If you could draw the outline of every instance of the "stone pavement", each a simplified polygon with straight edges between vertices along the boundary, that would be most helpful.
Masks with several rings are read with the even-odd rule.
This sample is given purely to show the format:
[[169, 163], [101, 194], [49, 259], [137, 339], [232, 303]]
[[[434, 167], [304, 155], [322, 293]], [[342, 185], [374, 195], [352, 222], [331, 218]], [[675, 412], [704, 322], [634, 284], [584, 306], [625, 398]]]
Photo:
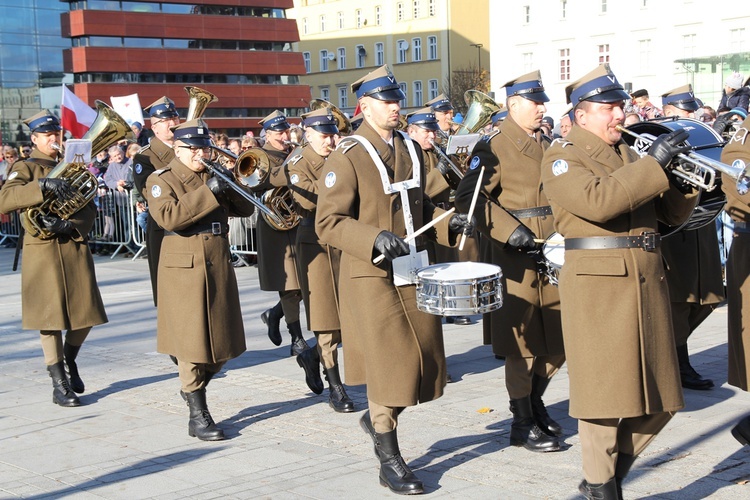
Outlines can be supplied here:
[[[327, 405], [327, 393], [317, 397], [306, 388], [303, 372], [289, 355], [288, 334], [281, 348], [270, 344], [258, 315], [277, 301], [275, 294], [259, 291], [256, 267], [237, 268], [249, 351], [231, 362], [208, 389], [209, 408], [229, 437], [225, 442], [202, 442], [187, 435], [188, 410], [180, 397], [175, 367], [166, 356], [155, 352], [155, 316], [145, 260], [96, 257], [97, 274], [110, 322], [93, 329], [77, 360], [87, 388], [79, 408], [61, 408], [51, 403], [51, 382], [45, 370], [37, 332], [21, 331], [20, 272], [10, 272], [13, 250], [0, 248], [0, 381], [0, 497], [122, 499], [299, 498], [308, 499], [397, 497], [378, 484], [378, 467], [369, 438], [357, 426], [360, 414], [335, 414]], [[568, 379], [565, 369], [552, 381], [545, 399], [552, 415], [565, 427], [565, 451], [540, 455], [507, 445], [511, 421], [501, 364], [482, 343], [481, 322], [470, 326], [445, 325], [445, 343], [452, 382], [440, 400], [406, 410], [400, 420], [399, 435], [403, 456], [424, 481], [428, 497], [485, 499], [575, 498], [581, 475], [581, 458], [575, 420], [567, 416]], [[693, 336], [690, 345], [694, 367], [718, 384], [711, 392], [686, 391], [687, 408], [677, 415], [637, 462], [624, 487], [626, 498], [684, 499], [713, 498], [725, 499], [750, 498], [750, 448], [739, 446], [728, 431], [750, 408], [750, 395], [726, 385], [726, 308], [719, 308]], [[362, 386], [348, 389], [359, 410], [365, 409], [366, 396]]]

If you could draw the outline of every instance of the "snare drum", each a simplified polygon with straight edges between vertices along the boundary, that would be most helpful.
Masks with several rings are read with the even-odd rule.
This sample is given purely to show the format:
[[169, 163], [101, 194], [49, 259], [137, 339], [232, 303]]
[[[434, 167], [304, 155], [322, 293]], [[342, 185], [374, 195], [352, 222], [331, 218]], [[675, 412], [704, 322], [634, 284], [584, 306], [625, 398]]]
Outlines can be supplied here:
[[499, 266], [491, 264], [471, 262], [457, 262], [432, 265], [421, 269], [417, 273], [417, 280], [416, 289], [418, 309], [431, 314], [446, 316], [459, 316], [488, 313], [500, 308], [503, 303], [501, 278], [502, 272]]
[[565, 247], [564, 238], [559, 232], [553, 232], [546, 240], [542, 247], [542, 254], [545, 259], [546, 268], [545, 273], [549, 280], [550, 284], [557, 286], [559, 281], [559, 273], [564, 263]]

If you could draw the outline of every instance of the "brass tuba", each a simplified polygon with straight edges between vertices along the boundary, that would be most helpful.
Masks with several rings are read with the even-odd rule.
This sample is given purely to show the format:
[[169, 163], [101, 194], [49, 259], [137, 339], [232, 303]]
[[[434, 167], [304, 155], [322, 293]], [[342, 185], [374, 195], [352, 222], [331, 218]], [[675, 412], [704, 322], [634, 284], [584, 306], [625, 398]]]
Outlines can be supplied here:
[[[22, 211], [20, 215], [21, 222], [25, 230], [32, 236], [44, 240], [52, 238], [54, 234], [47, 230], [38, 218], [43, 215], [54, 215], [65, 220], [83, 208], [96, 195], [98, 183], [94, 175], [88, 171], [86, 163], [80, 162], [73, 162], [69, 163], [64, 160], [54, 167], [46, 177], [51, 178], [61, 179], [69, 183], [76, 193], [71, 199], [58, 199], [49, 193], [45, 193], [44, 198], [41, 204]], [[130, 126], [110, 107], [104, 102], [96, 100], [97, 115], [91, 126], [82, 139], [91, 141], [92, 145], [91, 156], [93, 157], [117, 141], [124, 139], [135, 142], [136, 138]]]
[[475, 90], [467, 90], [464, 95], [464, 99], [468, 107], [464, 120], [459, 124], [459, 129], [455, 135], [462, 135], [476, 133], [483, 129], [487, 125], [491, 122], [491, 117], [495, 112], [500, 111], [501, 107], [491, 98], [482, 92]]
[[207, 106], [212, 103], [218, 101], [218, 98], [210, 92], [195, 86], [187, 86], [183, 88], [187, 93], [189, 97], [189, 106], [186, 118], [186, 121], [201, 118]]
[[350, 120], [346, 116], [338, 107], [327, 101], [320, 99], [314, 99], [310, 101], [309, 106], [310, 110], [313, 111], [321, 108], [325, 108], [329, 109], [334, 117], [340, 136], [347, 136], [352, 134], [353, 130]]

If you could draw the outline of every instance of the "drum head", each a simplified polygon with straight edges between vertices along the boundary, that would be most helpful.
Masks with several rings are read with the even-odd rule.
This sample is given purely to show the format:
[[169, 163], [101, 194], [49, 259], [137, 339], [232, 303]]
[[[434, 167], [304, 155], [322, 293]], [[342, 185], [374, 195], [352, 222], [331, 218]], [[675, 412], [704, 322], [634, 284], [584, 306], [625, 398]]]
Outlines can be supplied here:
[[559, 233], [555, 232], [549, 236], [543, 245], [542, 252], [545, 258], [550, 264], [559, 269], [564, 264], [565, 248], [564, 237]]
[[457, 262], [453, 263], [445, 263], [432, 265], [421, 269], [417, 272], [417, 276], [424, 279], [439, 281], [445, 281], [468, 280], [502, 275], [501, 268], [497, 265], [475, 262]]

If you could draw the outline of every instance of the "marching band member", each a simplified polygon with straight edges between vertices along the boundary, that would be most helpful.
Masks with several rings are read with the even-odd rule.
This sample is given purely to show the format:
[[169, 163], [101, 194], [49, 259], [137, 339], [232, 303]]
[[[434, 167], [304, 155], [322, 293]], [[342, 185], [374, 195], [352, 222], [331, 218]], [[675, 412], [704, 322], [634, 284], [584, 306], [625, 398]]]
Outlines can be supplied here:
[[[75, 360], [92, 327], [108, 322], [96, 280], [94, 264], [88, 245], [88, 235], [94, 224], [96, 213], [95, 201], [91, 200], [65, 221], [52, 213], [39, 215], [39, 221], [52, 236], [45, 240], [26, 231], [23, 242], [24, 252], [22, 263], [22, 329], [39, 329], [45, 363], [53, 384], [53, 403], [66, 407], [80, 406], [80, 401], [76, 394], [84, 392], [85, 386], [79, 374]], [[63, 178], [46, 178], [60, 159], [58, 155], [61, 127], [57, 117], [45, 110], [24, 121], [31, 131], [31, 138], [34, 148], [29, 158], [15, 162], [10, 169], [7, 180], [0, 191], [0, 213], [8, 213], [40, 205], [46, 198], [67, 199], [77, 194], [77, 190]], [[67, 330], [63, 340], [62, 330]], [[66, 375], [66, 364], [70, 377]]]
[[[728, 383], [746, 392], [750, 390], [750, 278], [750, 193], [738, 193], [735, 180], [722, 173], [722, 189], [727, 197], [726, 211], [734, 222], [734, 233], [726, 266], [728, 319]], [[750, 129], [750, 118], [746, 118], [722, 152], [721, 161], [739, 168], [750, 168], [750, 141], [747, 136]], [[750, 414], [747, 414], [732, 430], [733, 436], [743, 445], [750, 445]]]
[[697, 193], [684, 194], [666, 170], [676, 155], [690, 149], [682, 144], [689, 134], [682, 130], [658, 137], [642, 159], [622, 139], [618, 128], [624, 120], [624, 104], [628, 96], [607, 63], [567, 86], [565, 95], [574, 108], [574, 124], [566, 139], [554, 142], [542, 159], [542, 182], [554, 215], [556, 228], [565, 238], [565, 262], [559, 277], [563, 330], [570, 385], [570, 415], [578, 419], [584, 478], [578, 488], [588, 499], [621, 499], [621, 486], [634, 461], [683, 404], [669, 305], [669, 296], [661, 257], [657, 218], [673, 225], [688, 219], [695, 205]]
[[329, 387], [329, 405], [337, 412], [346, 413], [355, 411], [354, 404], [347, 394], [341, 380], [338, 362], [338, 347], [341, 341], [337, 291], [337, 279], [339, 272], [340, 251], [320, 241], [315, 231], [315, 216], [319, 187], [317, 182], [326, 159], [334, 148], [335, 137], [339, 132], [334, 117], [326, 107], [301, 115], [307, 143], [299, 154], [290, 159], [288, 166], [292, 195], [300, 207], [302, 219], [298, 228], [296, 246], [302, 295], [305, 305], [308, 329], [314, 331], [317, 342], [317, 349]]
[[453, 128], [454, 108], [449, 99], [443, 94], [440, 95], [426, 103], [434, 112], [439, 128], [446, 137], [453, 133]]
[[[439, 317], [421, 312], [416, 308], [416, 291], [413, 285], [395, 286], [391, 262], [416, 250], [414, 242], [408, 243], [402, 238], [444, 211], [434, 206], [423, 190], [424, 168], [420, 149], [404, 134], [395, 131], [399, 124], [399, 101], [405, 97], [388, 66], [382, 66], [352, 84], [352, 90], [357, 96], [364, 119], [355, 137], [344, 138], [325, 163], [321, 173], [316, 218], [316, 231], [321, 241], [342, 250], [339, 286], [342, 331], [347, 382], [351, 384], [366, 383], [369, 410], [360, 421], [361, 426], [372, 437], [380, 464], [380, 483], [398, 494], [423, 493], [423, 484], [410, 469], [400, 454], [397, 436], [398, 416], [406, 407], [433, 400], [442, 395], [446, 377], [442, 331]], [[432, 232], [445, 244], [455, 244], [455, 235], [471, 228], [465, 215], [455, 215], [438, 222]], [[372, 260], [382, 254], [385, 262], [374, 264]]]
[[[490, 338], [495, 356], [505, 356], [505, 378], [513, 420], [510, 437], [510, 444], [539, 452], [556, 451], [560, 449], [558, 437], [562, 435], [562, 427], [549, 416], [542, 399], [546, 388], [565, 360], [560, 319], [559, 292], [540, 271], [537, 252], [540, 246], [534, 239], [547, 237], [554, 232], [552, 212], [541, 184], [541, 159], [550, 141], [541, 133], [541, 124], [548, 100], [539, 71], [534, 71], [505, 83], [508, 114], [497, 131], [478, 142], [473, 151], [469, 168], [457, 189], [455, 201], [459, 210], [468, 211], [478, 181], [484, 186], [475, 205], [479, 231], [493, 241], [488, 246], [490, 262], [501, 266], [505, 280], [506, 295], [503, 309], [485, 315], [485, 338]], [[485, 167], [484, 177], [479, 179], [480, 165]]]
[[165, 230], [158, 270], [157, 351], [177, 357], [181, 392], [190, 409], [188, 434], [201, 440], [212, 441], [225, 439], [224, 433], [214, 422], [206, 404], [206, 386], [227, 361], [241, 355], [246, 349], [239, 293], [227, 238], [229, 216], [250, 216], [256, 207], [221, 179], [209, 175], [201, 161], [211, 156], [211, 141], [206, 123], [198, 118], [172, 128], [175, 157], [167, 166], [154, 172], [147, 180], [147, 198], [154, 221]]

